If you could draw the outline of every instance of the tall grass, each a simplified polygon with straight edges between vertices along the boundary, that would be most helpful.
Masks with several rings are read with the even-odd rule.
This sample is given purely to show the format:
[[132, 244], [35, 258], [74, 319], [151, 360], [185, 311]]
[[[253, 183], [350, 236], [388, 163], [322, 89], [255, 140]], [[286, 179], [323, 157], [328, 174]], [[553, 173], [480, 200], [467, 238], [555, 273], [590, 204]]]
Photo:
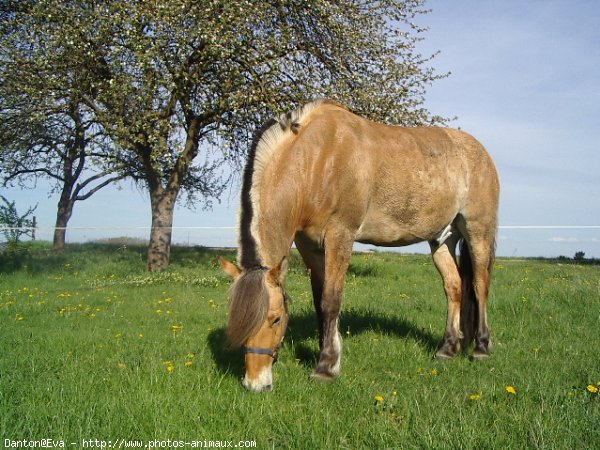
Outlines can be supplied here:
[[496, 262], [489, 311], [494, 353], [486, 362], [471, 361], [465, 354], [445, 363], [432, 359], [444, 331], [446, 305], [439, 277], [427, 256], [385, 253], [354, 255], [347, 280], [341, 326], [344, 342], [341, 378], [328, 385], [309, 380], [318, 355], [317, 329], [308, 279], [298, 256], [294, 254], [288, 277], [291, 318], [280, 360], [274, 367], [275, 391], [256, 395], [242, 389], [243, 356], [225, 345], [228, 281], [216, 262], [217, 253], [199, 249], [174, 249], [173, 262], [167, 273], [151, 274], [144, 271], [144, 249], [97, 245], [70, 246], [65, 254], [56, 256], [42, 247], [32, 248], [17, 265], [0, 260], [0, 442], [50, 438], [80, 445], [85, 440], [201, 440], [256, 441], [258, 448], [390, 448], [415, 449], [600, 448], [600, 332], [600, 268], [551, 262], [500, 260]]

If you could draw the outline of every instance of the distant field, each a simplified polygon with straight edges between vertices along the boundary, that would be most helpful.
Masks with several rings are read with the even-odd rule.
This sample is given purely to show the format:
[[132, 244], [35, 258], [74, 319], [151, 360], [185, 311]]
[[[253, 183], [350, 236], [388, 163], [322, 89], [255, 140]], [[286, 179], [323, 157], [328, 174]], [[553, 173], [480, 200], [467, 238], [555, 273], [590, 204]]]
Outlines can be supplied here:
[[308, 279], [298, 256], [294, 254], [287, 287], [292, 298], [290, 325], [279, 362], [274, 367], [275, 391], [256, 395], [242, 389], [243, 361], [239, 350], [225, 348], [228, 281], [216, 262], [218, 251], [175, 248], [168, 273], [147, 274], [143, 248], [90, 244], [69, 246], [65, 254], [56, 256], [40, 244], [16, 257], [0, 257], [0, 447], [45, 438], [64, 440], [68, 448], [82, 448], [89, 439], [115, 446], [157, 440], [174, 447], [194, 441], [256, 441], [256, 448], [329, 449], [389, 448], [412, 449], [600, 449], [600, 268], [545, 261], [500, 259], [496, 262], [489, 311], [494, 353], [487, 361], [475, 362], [463, 355], [447, 363], [432, 359], [444, 329], [446, 306], [440, 279], [428, 256], [382, 253], [354, 255], [347, 280], [341, 326], [344, 342], [341, 378], [328, 385], [309, 381], [317, 357], [318, 343]]

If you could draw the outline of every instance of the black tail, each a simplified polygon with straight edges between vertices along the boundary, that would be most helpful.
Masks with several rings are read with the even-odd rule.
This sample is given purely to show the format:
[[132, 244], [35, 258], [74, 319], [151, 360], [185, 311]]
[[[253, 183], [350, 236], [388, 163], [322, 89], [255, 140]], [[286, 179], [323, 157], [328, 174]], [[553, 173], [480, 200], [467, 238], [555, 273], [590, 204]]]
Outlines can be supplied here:
[[463, 337], [461, 344], [462, 350], [466, 349], [473, 340], [477, 332], [479, 317], [478, 304], [474, 287], [474, 274], [472, 260], [469, 247], [467, 241], [463, 239], [460, 245], [460, 252], [459, 269], [462, 282], [462, 296], [461, 303], [460, 326]]

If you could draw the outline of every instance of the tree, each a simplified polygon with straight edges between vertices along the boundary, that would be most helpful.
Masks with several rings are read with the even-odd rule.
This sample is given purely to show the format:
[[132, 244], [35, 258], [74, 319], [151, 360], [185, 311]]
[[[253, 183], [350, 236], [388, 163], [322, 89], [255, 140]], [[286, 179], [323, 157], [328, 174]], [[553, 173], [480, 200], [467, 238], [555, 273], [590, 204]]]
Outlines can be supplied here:
[[37, 207], [29, 207], [27, 211], [23, 214], [18, 213], [15, 202], [11, 202], [0, 194], [0, 230], [6, 240], [9, 253], [18, 251], [18, 244], [21, 236], [33, 236], [34, 230], [33, 220], [29, 218]]
[[123, 178], [125, 174], [111, 157], [112, 147], [92, 115], [87, 110], [74, 86], [64, 85], [65, 80], [74, 78], [72, 71], [58, 64], [47, 65], [46, 51], [53, 51], [53, 46], [48, 44], [41, 35], [31, 34], [28, 39], [17, 32], [20, 22], [13, 20], [18, 17], [16, 8], [12, 11], [4, 10], [0, 33], [2, 44], [0, 54], [0, 166], [4, 186], [17, 184], [21, 187], [34, 188], [40, 178], [48, 178], [54, 182], [53, 190], [59, 193], [53, 246], [55, 251], [63, 251], [65, 244], [66, 228], [72, 215], [75, 202], [86, 199], [105, 186]]
[[85, 200], [104, 187], [125, 177], [124, 173], [119, 171], [119, 165], [106, 166], [105, 160], [109, 162], [107, 150], [95, 144], [94, 140], [99, 137], [91, 130], [93, 126], [85, 120], [81, 104], [76, 104], [64, 111], [52, 112], [50, 108], [38, 115], [32, 113], [29, 120], [23, 120], [20, 113], [14, 114], [3, 108], [0, 112], [0, 154], [4, 186], [17, 183], [20, 187], [35, 187], [39, 178], [47, 178], [55, 182], [54, 189], [59, 195], [53, 242], [54, 251], [64, 251], [67, 225], [72, 215], [75, 202]]
[[410, 125], [436, 121], [423, 106], [425, 87], [440, 76], [424, 66], [429, 60], [416, 53], [415, 46], [424, 30], [414, 24], [414, 18], [423, 13], [421, 0], [343, 0], [334, 2], [319, 0], [228, 1], [224, 0], [107, 1], [101, 2], [45, 0], [33, 3], [13, 19], [26, 36], [42, 33], [46, 42], [54, 48], [46, 53], [50, 67], [58, 65], [74, 79], [62, 80], [65, 85], [80, 93], [84, 103], [119, 150], [112, 157], [127, 166], [127, 173], [149, 190], [152, 213], [152, 227], [148, 257], [149, 270], [162, 270], [168, 265], [174, 205], [183, 191], [193, 203], [199, 198], [217, 198], [225, 185], [221, 170], [223, 162], [238, 163], [245, 153], [253, 131], [276, 112], [286, 111], [316, 97], [331, 97], [372, 118], [390, 123]]

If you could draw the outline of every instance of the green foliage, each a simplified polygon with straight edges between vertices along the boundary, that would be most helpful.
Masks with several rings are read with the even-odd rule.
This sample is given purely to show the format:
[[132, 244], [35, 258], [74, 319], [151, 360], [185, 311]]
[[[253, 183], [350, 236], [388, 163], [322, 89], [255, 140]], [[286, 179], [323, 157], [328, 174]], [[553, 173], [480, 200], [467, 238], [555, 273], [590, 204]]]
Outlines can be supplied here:
[[258, 448], [404, 448], [408, 449], [553, 448], [599, 448], [600, 368], [597, 361], [600, 273], [597, 267], [504, 259], [496, 261], [489, 310], [494, 349], [490, 359], [478, 363], [462, 355], [450, 362], [439, 362], [432, 358], [442, 338], [446, 306], [438, 274], [427, 256], [391, 254], [355, 254], [346, 284], [341, 326], [344, 343], [341, 378], [328, 385], [309, 380], [317, 356], [318, 340], [309, 282], [298, 256], [294, 252], [288, 278], [291, 320], [279, 362], [274, 367], [275, 391], [265, 394], [252, 394], [242, 389], [243, 355], [225, 345], [228, 281], [215, 260], [219, 253], [198, 249], [174, 248], [171, 270], [156, 280], [144, 272], [143, 248], [100, 245], [70, 246], [66, 254], [54, 255], [36, 247], [27, 266], [17, 272], [1, 274], [0, 312], [3, 352], [0, 361], [0, 426], [6, 438], [23, 439], [49, 437], [75, 443], [87, 439], [191, 440], [195, 439], [256, 440]]
[[32, 237], [34, 232], [33, 227], [33, 220], [31, 217], [37, 207], [29, 207], [27, 211], [23, 214], [18, 213], [15, 202], [11, 202], [1, 195], [0, 196], [0, 230], [9, 246], [17, 246], [21, 237], [26, 236]]
[[[236, 2], [209, 1], [115, 1], [99, 2], [46, 0], [42, 1], [9, 1], [2, 4], [0, 75], [4, 83], [0, 95], [7, 106], [1, 113], [9, 116], [24, 109], [21, 120], [43, 127], [49, 110], [57, 114], [51, 115], [54, 126], [70, 122], [68, 108], [74, 108], [95, 126], [95, 132], [113, 142], [112, 155], [100, 155], [105, 164], [111, 161], [127, 168], [123, 171], [151, 188], [153, 183], [169, 183], [176, 176], [190, 194], [218, 195], [223, 187], [219, 180], [221, 162], [236, 160], [244, 154], [254, 129], [277, 111], [286, 111], [318, 96], [332, 97], [375, 119], [398, 124], [411, 124], [436, 121], [423, 106], [425, 87], [440, 76], [424, 65], [431, 60], [416, 53], [415, 46], [424, 31], [414, 20], [423, 12], [422, 1], [334, 2], [323, 1], [271, 2], [248, 0]], [[207, 152], [211, 144], [223, 149], [191, 165], [202, 145]]]
[[[174, 206], [184, 192], [189, 205], [195, 207], [219, 198], [231, 179], [225, 163], [239, 170], [256, 128], [279, 112], [286, 112], [317, 97], [330, 97], [375, 120], [406, 125], [441, 122], [423, 107], [425, 88], [439, 77], [427, 65], [432, 58], [417, 54], [416, 45], [425, 31], [415, 23], [418, 16], [425, 13], [422, 0], [384, 0], [372, 2], [310, 0], [267, 2], [260, 0], [226, 1], [211, 0], [107, 1], [2, 1], [0, 12], [0, 123], [11, 124], [0, 128], [0, 144], [25, 141], [25, 150], [10, 168], [11, 173], [33, 154], [34, 168], [17, 168], [23, 174], [47, 174], [51, 166], [53, 175], [75, 190], [79, 186], [68, 173], [84, 169], [83, 160], [92, 162], [95, 183], [100, 174], [109, 178], [98, 185], [127, 176], [149, 190], [152, 210], [153, 230], [148, 257], [150, 270], [166, 268], [170, 235], [159, 235], [161, 230], [171, 227]], [[67, 154], [64, 148], [73, 150], [69, 159], [56, 164], [56, 156]], [[53, 153], [46, 152], [47, 140], [59, 139]], [[14, 126], [19, 126], [23, 132], [13, 136]], [[64, 178], [55, 173], [64, 167]], [[79, 196], [68, 191], [68, 199]]]

